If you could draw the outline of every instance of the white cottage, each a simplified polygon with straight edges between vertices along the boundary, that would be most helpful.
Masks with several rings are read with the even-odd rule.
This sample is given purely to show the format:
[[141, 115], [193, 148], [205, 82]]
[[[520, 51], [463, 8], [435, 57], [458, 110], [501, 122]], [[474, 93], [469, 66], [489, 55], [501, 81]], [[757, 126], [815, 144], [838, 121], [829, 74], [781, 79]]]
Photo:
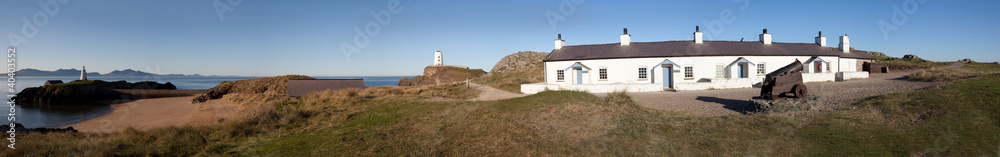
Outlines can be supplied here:
[[867, 78], [869, 73], [861, 71], [862, 64], [874, 60], [867, 52], [850, 50], [848, 35], [840, 36], [839, 51], [826, 47], [826, 38], [820, 33], [815, 39], [816, 43], [783, 43], [773, 42], [766, 28], [760, 36], [760, 41], [751, 42], [733, 41], [702, 41], [702, 33], [696, 27], [693, 40], [649, 42], [631, 42], [631, 36], [626, 30], [620, 35], [621, 43], [566, 46], [560, 35], [555, 41], [555, 48], [544, 60], [545, 82], [520, 85], [523, 93], [531, 94], [547, 90], [573, 90], [603, 93], [616, 91], [645, 92], [671, 90], [694, 90], [744, 88], [749, 88], [762, 81], [765, 74], [778, 69], [797, 60], [804, 64], [803, 79], [807, 82], [839, 81], [856, 78]]

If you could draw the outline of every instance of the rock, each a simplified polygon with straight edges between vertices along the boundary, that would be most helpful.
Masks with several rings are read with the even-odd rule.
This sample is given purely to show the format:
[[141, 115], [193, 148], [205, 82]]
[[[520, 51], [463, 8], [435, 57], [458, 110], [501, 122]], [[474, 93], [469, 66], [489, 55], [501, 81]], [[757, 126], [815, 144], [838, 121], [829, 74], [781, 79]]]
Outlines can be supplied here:
[[869, 51], [868, 53], [872, 56], [877, 58], [880, 57], [884, 58], [888, 58], [888, 56], [883, 53], [879, 52], [873, 52]]
[[778, 113], [795, 112], [799, 112], [808, 111], [814, 108], [821, 103], [819, 97], [799, 98], [788, 98], [772, 100], [767, 100], [756, 97], [751, 99], [750, 100], [750, 111], [758, 113]]
[[918, 61], [922, 61], [924, 60], [919, 57], [915, 55], [911, 54], [906, 54], [908, 55], [904, 55], [903, 58], [903, 59], [912, 60]]
[[490, 75], [508, 72], [520, 69], [525, 69], [529, 68], [533, 66], [542, 66], [542, 60], [549, 55], [549, 53], [528, 51], [522, 51], [517, 53], [506, 56], [499, 61], [490, 71]]
[[409, 86], [432, 85], [464, 81], [467, 79], [477, 78], [482, 76], [486, 74], [485, 70], [479, 69], [470, 69], [467, 67], [462, 66], [444, 65], [433, 65], [425, 67], [423, 75], [415, 77], [411, 79], [405, 78], [399, 80], [399, 86]]
[[[45, 133], [66, 132], [70, 132], [75, 133], [79, 131], [77, 129], [76, 131], [73, 127], [61, 128], [25, 128], [22, 124], [18, 123], [12, 123], [16, 125], [13, 129], [14, 131], [13, 133], [25, 134], [34, 133], [40, 133], [44, 134]], [[6, 133], [12, 129], [9, 125], [9, 124], [5, 124], [1, 126], [0, 125], [0, 130], [1, 130]]]

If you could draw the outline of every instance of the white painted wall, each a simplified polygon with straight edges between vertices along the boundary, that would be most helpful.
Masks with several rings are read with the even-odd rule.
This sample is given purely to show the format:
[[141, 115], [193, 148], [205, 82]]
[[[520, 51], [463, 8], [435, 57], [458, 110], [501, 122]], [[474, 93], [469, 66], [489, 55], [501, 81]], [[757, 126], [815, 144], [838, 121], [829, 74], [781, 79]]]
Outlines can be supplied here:
[[867, 78], [869, 77], [869, 73], [864, 71], [857, 71], [855, 72], [838, 72], [836, 77], [836, 81], [844, 81], [854, 79], [858, 79]]
[[839, 71], [844, 71], [853, 72], [858, 71], [857, 63], [857, 59], [849, 58], [840, 58], [840, 65]]
[[[641, 86], [644, 91], [655, 85], [661, 88], [655, 91], [662, 90], [664, 69], [660, 65], [665, 59], [677, 64], [671, 72], [674, 90], [693, 90], [739, 88], [749, 88], [754, 84], [760, 82], [766, 73], [770, 73], [795, 61], [806, 61], [812, 56], [705, 56], [703, 57], [662, 57], [640, 58], [606, 59], [559, 61], [545, 62], [545, 83], [530, 85], [526, 86], [522, 85], [522, 92], [527, 93], [535, 92], [546, 89], [554, 90], [573, 89], [581, 90], [587, 89], [593, 92], [601, 92], [619, 90], [624, 88], [619, 86]], [[807, 73], [803, 75], [805, 82], [818, 82], [833, 81], [836, 75], [832, 71], [837, 71], [841, 63], [835, 61], [839, 60], [849, 64], [847, 69], [853, 71], [854, 59], [844, 59], [837, 56], [821, 56], [825, 64], [831, 65], [831, 72], [813, 73]], [[741, 57], [753, 63], [748, 66], [749, 78], [741, 79], [730, 79], [737, 76], [736, 66], [731, 64]], [[592, 69], [584, 73], [583, 81], [585, 85], [573, 85], [577, 79], [574, 71], [568, 68], [577, 62], [582, 64]], [[716, 77], [716, 64], [721, 64], [725, 66], [724, 77]], [[684, 67], [693, 67], [693, 78], [684, 78]], [[647, 67], [647, 79], [639, 79], [639, 67]], [[606, 67], [608, 80], [599, 80], [599, 70]], [[565, 70], [565, 81], [557, 81], [557, 70]], [[760, 62], [765, 64], [765, 70], [764, 74], [757, 74], [757, 66]], [[810, 69], [808, 62], [804, 68]], [[630, 91], [639, 89], [627, 89]]]
[[435, 51], [435, 54], [434, 65], [443, 65], [443, 55], [441, 51]]

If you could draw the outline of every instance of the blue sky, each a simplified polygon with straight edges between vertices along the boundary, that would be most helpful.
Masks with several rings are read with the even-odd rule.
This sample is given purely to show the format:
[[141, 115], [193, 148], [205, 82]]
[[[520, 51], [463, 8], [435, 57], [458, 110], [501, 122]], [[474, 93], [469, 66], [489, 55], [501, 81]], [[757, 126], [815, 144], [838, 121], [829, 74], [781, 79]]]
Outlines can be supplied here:
[[[434, 50], [444, 51], [445, 64], [461, 65], [488, 70], [505, 55], [521, 51], [551, 52], [556, 34], [562, 33], [567, 45], [617, 43], [623, 27], [628, 27], [634, 42], [691, 40], [695, 25], [701, 25], [707, 40], [756, 40], [755, 34], [767, 27], [775, 42], [811, 43], [818, 30], [828, 37], [828, 46], [837, 46], [838, 35], [849, 34], [852, 47], [863, 50], [880, 51], [892, 56], [915, 54], [929, 60], [947, 61], [969, 58], [980, 61], [998, 61], [998, 51], [990, 45], [1000, 43], [1000, 31], [995, 29], [1000, 22], [1000, 1], [883, 0], [803, 1], [724, 0], [720, 1], [625, 1], [567, 0], [467, 1], [401, 0], [396, 13], [389, 12], [391, 0], [341, 1], [312, 0], [296, 1], [274, 1], [244, 0], [237, 5], [226, 0], [192, 0], [158, 1], [106, 0], [98, 1], [68, 0], [64, 5], [55, 0], [0, 0], [0, 32], [8, 38], [0, 44], [17, 47], [18, 67], [50, 70], [88, 66], [88, 71], [104, 73], [120, 69], [134, 69], [157, 73], [257, 76], [300, 74], [315, 76], [403, 76], [420, 74], [424, 66], [431, 64]], [[356, 28], [364, 30], [369, 23], [375, 24], [369, 29], [379, 34], [370, 36], [366, 46], [355, 44]], [[382, 12], [392, 15], [383, 25], [370, 12]], [[58, 3], [58, 12], [50, 14], [39, 3]], [[38, 24], [36, 32], [25, 35], [23, 17], [31, 25]], [[346, 56], [341, 42], [357, 48]], [[553, 24], [547, 11], [565, 18]], [[221, 18], [216, 4], [225, 4], [233, 9], [223, 7]]]

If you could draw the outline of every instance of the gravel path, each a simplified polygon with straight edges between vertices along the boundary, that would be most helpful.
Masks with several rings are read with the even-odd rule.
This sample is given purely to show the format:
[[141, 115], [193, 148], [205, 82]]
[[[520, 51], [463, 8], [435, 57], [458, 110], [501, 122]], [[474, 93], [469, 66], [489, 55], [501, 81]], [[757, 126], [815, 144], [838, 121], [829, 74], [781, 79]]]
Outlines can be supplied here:
[[[651, 92], [627, 93], [635, 100], [645, 107], [656, 109], [687, 112], [692, 115], [701, 116], [720, 116], [745, 113], [748, 108], [748, 99], [759, 95], [760, 88], [752, 88], [750, 89], [737, 89], [669, 92]], [[829, 110], [833, 107], [852, 104], [858, 102], [862, 98], [890, 93], [926, 88], [949, 83], [950, 82], [929, 82], [907, 81], [902, 78], [916, 71], [899, 71], [894, 72], [870, 75], [868, 79], [852, 80], [841, 82], [824, 82], [806, 83], [811, 95], [820, 97], [825, 104], [816, 109], [821, 110]], [[944, 68], [952, 68], [961, 67], [965, 63], [958, 63]]]
[[471, 99], [469, 100], [476, 101], [487, 101], [507, 99], [520, 97], [527, 96], [524, 94], [519, 94], [501, 90], [488, 86], [478, 84], [469, 82], [471, 83], [469, 84], [474, 88], [481, 91], [481, 92], [477, 98]]

